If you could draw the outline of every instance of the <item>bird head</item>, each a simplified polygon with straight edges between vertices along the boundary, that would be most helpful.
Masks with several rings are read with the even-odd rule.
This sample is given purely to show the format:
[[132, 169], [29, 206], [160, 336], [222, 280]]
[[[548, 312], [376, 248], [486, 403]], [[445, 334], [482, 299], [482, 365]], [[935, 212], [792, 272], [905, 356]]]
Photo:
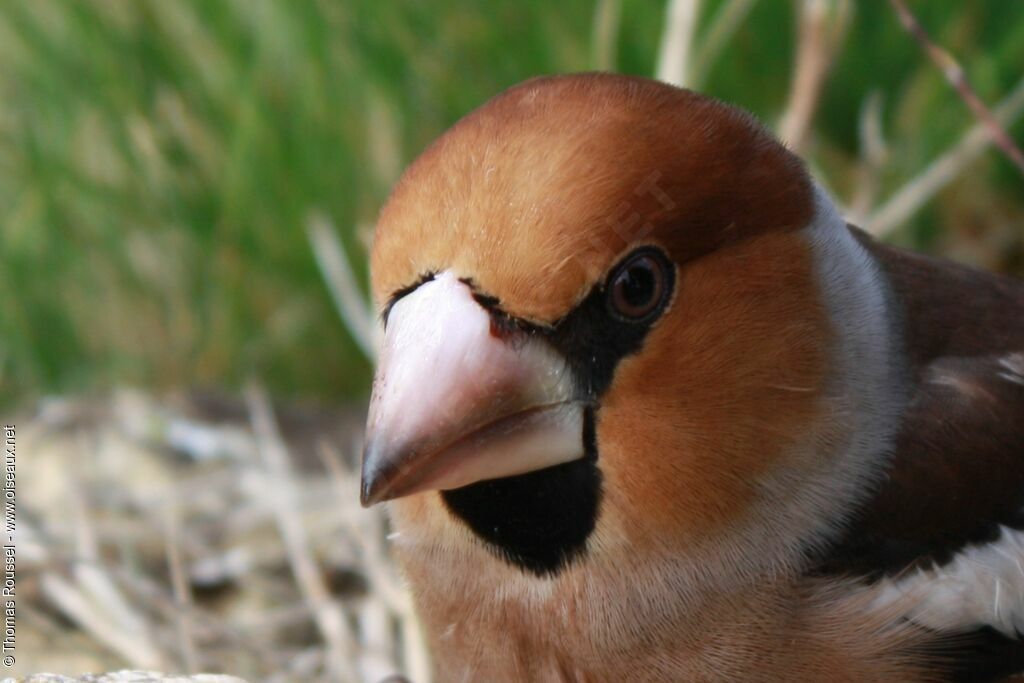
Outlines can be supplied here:
[[443, 545], [475, 544], [526, 574], [553, 576], [568, 566], [640, 556], [745, 559], [748, 570], [788, 562], [826, 537], [839, 511], [848, 508], [867, 476], [856, 458], [857, 447], [887, 437], [884, 400], [877, 406], [865, 397], [888, 371], [870, 342], [882, 304], [857, 245], [798, 159], [744, 112], [695, 93], [639, 78], [593, 74], [530, 80], [501, 94], [454, 125], [407, 169], [380, 215], [372, 252], [373, 291], [385, 329], [370, 408], [362, 474], [363, 505], [393, 500], [403, 523]]

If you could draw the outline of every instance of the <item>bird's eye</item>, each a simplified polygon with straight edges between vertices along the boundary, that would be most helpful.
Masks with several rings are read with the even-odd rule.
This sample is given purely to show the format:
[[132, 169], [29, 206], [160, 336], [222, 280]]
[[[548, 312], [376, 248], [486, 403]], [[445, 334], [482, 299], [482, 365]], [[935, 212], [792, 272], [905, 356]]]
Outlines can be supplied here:
[[610, 311], [617, 317], [629, 322], [642, 322], [650, 320], [661, 309], [668, 299], [668, 265], [661, 253], [649, 247], [636, 252], [627, 258], [610, 276], [608, 288], [608, 300]]

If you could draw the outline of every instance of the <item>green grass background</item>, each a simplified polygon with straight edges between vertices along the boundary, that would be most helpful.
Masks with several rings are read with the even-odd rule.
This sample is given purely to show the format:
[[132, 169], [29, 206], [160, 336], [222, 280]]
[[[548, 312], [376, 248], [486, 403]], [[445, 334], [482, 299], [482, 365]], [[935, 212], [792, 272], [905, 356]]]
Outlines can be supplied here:
[[[23, 402], [48, 392], [95, 391], [126, 383], [161, 389], [197, 385], [231, 387], [255, 374], [280, 395], [336, 400], [363, 395], [371, 370], [333, 309], [304, 231], [313, 210], [330, 216], [365, 282], [365, 247], [375, 215], [402, 166], [461, 115], [509, 85], [534, 75], [593, 69], [595, 2], [534, 0], [403, 2], [376, 0], [0, 0], [0, 383], [5, 401]], [[890, 155], [882, 176], [882, 196], [900, 187], [958, 139], [973, 121], [966, 107], [898, 25], [886, 1], [854, 2], [850, 28], [825, 89], [809, 154], [813, 165], [841, 198], [851, 194], [858, 161], [858, 116], [868, 94], [879, 92]], [[894, 236], [899, 242], [1021, 274], [1024, 236], [1024, 178], [996, 152], [989, 151]], [[795, 41], [794, 3], [760, 0], [702, 79], [702, 90], [751, 110], [772, 125], [786, 103]], [[911, 5], [932, 34], [961, 60], [981, 97], [994, 104], [1024, 76], [1024, 2], [931, 0]], [[614, 68], [625, 73], [653, 75], [665, 8], [654, 0], [624, 0], [616, 35]], [[704, 2], [701, 23], [705, 28], [722, 2]], [[1021, 141], [1024, 129], [1018, 122], [1010, 131]]]

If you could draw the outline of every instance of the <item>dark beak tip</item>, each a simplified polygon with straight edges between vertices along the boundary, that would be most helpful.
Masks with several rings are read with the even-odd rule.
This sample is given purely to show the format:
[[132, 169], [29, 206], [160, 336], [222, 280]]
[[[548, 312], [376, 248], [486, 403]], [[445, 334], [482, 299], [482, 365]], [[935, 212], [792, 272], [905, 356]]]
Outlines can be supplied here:
[[385, 495], [387, 487], [387, 478], [380, 467], [375, 466], [375, 459], [371, 448], [365, 448], [363, 456], [360, 485], [360, 502], [362, 507], [369, 508], [387, 499]]
[[368, 438], [362, 454], [360, 489], [360, 504], [366, 508], [407, 495], [407, 482], [400, 467], [396, 467], [395, 463], [404, 461], [409, 450], [402, 448], [396, 449], [378, 439]]
[[380, 479], [372, 469], [366, 466], [365, 455], [361, 474], [360, 487], [360, 502], [362, 507], [367, 508], [371, 507], [379, 501], [378, 496], [380, 485]]
[[362, 507], [369, 508], [380, 503], [386, 502], [393, 497], [389, 495], [386, 487], [382, 485], [376, 480], [364, 478], [361, 484], [360, 501]]

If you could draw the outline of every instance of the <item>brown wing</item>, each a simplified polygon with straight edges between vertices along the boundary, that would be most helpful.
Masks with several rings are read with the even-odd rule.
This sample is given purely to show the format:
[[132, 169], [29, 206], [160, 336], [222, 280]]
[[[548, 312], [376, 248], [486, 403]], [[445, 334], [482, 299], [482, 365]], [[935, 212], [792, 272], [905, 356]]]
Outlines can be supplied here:
[[1024, 283], [885, 246], [854, 228], [855, 234], [878, 260], [889, 279], [908, 358], [912, 394], [887, 476], [874, 497], [860, 510], [844, 538], [822, 564], [822, 571], [873, 575], [895, 573], [920, 564], [943, 563], [964, 546], [996, 538], [1000, 525], [1024, 529]]
[[[879, 245], [861, 232], [853, 230], [887, 273], [907, 353], [911, 395], [885, 480], [855, 516], [845, 534], [817, 567], [819, 572], [859, 575], [871, 579], [901, 573], [910, 568], [945, 564], [967, 547], [998, 541], [1003, 526], [1024, 530], [1024, 283]], [[949, 639], [940, 636], [930, 653], [949, 681], [997, 681], [1024, 670], [1024, 640], [979, 622], [970, 632], [958, 631]]]
[[1024, 529], [1024, 353], [941, 359], [927, 365], [907, 412], [887, 478], [873, 499], [860, 511], [844, 540], [833, 552], [826, 565], [826, 570], [872, 575], [899, 573], [909, 567], [944, 563], [967, 544], [996, 540], [1002, 526]]

